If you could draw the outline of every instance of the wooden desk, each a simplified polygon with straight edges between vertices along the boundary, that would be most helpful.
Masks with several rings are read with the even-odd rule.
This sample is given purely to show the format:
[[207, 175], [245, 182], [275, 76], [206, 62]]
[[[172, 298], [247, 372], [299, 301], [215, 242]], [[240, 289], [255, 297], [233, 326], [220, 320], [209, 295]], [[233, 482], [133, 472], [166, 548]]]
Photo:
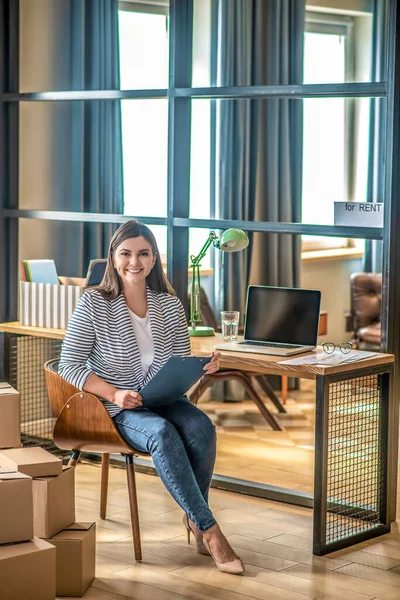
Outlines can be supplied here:
[[[223, 368], [238, 368], [259, 373], [283, 375], [316, 380], [316, 406], [314, 480], [314, 515], [313, 554], [321, 555], [388, 532], [396, 513], [397, 473], [397, 440], [398, 408], [391, 391], [394, 355], [384, 354], [357, 362], [335, 366], [302, 365], [298, 366], [281, 364], [282, 357], [225, 351], [221, 350], [221, 364]], [[192, 338], [193, 354], [207, 355], [220, 340], [220, 336], [214, 338]]]
[[[394, 400], [392, 391], [393, 355], [385, 354], [354, 363], [335, 366], [317, 366], [313, 365], [291, 366], [281, 364], [282, 357], [222, 351], [221, 367], [241, 369], [257, 373], [285, 375], [316, 380], [316, 420], [315, 445], [313, 553], [321, 555], [391, 531], [390, 524], [395, 518], [397, 482], [397, 461], [398, 407]], [[6, 333], [63, 340], [65, 331], [22, 326], [17, 323], [0, 324], [0, 331]], [[208, 355], [222, 338], [218, 334], [214, 337], [192, 338], [192, 350], [195, 355]], [[295, 502], [289, 491], [262, 485], [262, 496], [284, 501]]]

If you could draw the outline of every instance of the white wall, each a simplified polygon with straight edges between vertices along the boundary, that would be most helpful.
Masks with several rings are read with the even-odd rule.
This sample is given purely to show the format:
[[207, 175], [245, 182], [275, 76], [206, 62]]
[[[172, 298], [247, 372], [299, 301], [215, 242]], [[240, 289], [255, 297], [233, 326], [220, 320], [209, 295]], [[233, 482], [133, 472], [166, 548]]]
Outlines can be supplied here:
[[317, 261], [302, 261], [301, 272], [301, 287], [308, 289], [318, 289], [322, 292], [321, 309], [327, 311], [328, 315], [328, 332], [326, 336], [321, 336], [318, 342], [330, 341], [339, 343], [350, 340], [350, 334], [345, 329], [346, 324], [344, 314], [350, 310], [350, 275], [354, 272], [362, 271], [362, 259], [340, 259], [336, 260], [332, 259], [327, 260], [321, 259]]

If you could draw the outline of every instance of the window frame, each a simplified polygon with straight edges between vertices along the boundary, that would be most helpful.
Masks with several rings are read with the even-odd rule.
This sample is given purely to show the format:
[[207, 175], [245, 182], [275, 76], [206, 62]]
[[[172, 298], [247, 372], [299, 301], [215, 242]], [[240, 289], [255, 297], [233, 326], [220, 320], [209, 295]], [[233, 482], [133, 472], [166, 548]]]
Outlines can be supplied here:
[[[186, 304], [188, 240], [188, 228], [221, 229], [237, 227], [248, 231], [367, 239], [383, 239], [383, 228], [315, 225], [286, 222], [263, 222], [211, 219], [191, 219], [189, 215], [189, 193], [190, 103], [193, 98], [207, 98], [213, 100], [224, 98], [305, 98], [344, 97], [389, 99], [389, 107], [385, 115], [388, 133], [397, 115], [394, 100], [397, 90], [395, 86], [396, 52], [396, 23], [400, 34], [400, 19], [396, 22], [397, 8], [400, 15], [400, 2], [393, 0], [383, 18], [389, 30], [389, 43], [384, 49], [388, 54], [388, 77], [382, 76], [380, 80], [356, 83], [265, 86], [248, 86], [195, 88], [191, 87], [193, 0], [170, 0], [170, 55], [169, 84], [167, 89], [133, 90], [71, 91], [19, 92], [18, 73], [19, 40], [18, 35], [18, 3], [10, 2], [3, 16], [6, 23], [5, 31], [13, 32], [7, 38], [7, 77], [4, 90], [0, 98], [7, 124], [0, 131], [4, 158], [0, 165], [0, 195], [1, 202], [0, 225], [5, 233], [3, 240], [8, 240], [10, 235], [16, 240], [15, 230], [19, 218], [91, 222], [123, 223], [132, 217], [126, 215], [87, 213], [76, 213], [69, 211], [21, 210], [18, 203], [18, 107], [20, 102], [116, 100], [142, 98], [167, 98], [169, 103], [168, 217], [140, 217], [147, 224], [168, 225], [168, 275], [180, 298]], [[17, 269], [11, 271], [0, 262], [0, 275], [7, 272], [9, 295], [2, 319], [15, 319], [17, 302]], [[387, 137], [386, 151], [391, 161], [393, 137]], [[385, 185], [389, 185], [395, 170], [386, 168]], [[9, 135], [13, 138], [15, 147], [9, 148]], [[16, 249], [11, 259], [16, 261]], [[5, 254], [10, 263], [9, 250]], [[11, 156], [13, 168], [8, 165]]]

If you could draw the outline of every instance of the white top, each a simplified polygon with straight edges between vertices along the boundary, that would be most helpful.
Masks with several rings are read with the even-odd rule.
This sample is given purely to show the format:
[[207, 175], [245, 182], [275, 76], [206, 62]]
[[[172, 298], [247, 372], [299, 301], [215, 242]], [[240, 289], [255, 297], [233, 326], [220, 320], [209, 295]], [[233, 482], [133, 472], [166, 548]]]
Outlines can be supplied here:
[[150, 324], [150, 316], [148, 311], [144, 318], [139, 317], [128, 308], [140, 355], [142, 368], [143, 378], [145, 378], [154, 360], [154, 346]]

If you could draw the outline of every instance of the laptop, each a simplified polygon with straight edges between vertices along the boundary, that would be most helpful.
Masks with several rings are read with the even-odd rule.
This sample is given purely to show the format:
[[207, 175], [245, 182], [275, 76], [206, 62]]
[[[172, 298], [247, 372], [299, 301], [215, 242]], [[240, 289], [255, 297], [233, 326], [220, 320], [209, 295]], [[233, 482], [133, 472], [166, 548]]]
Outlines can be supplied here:
[[99, 286], [104, 276], [107, 264], [107, 259], [105, 258], [103, 259], [94, 259], [90, 261], [87, 273], [84, 288]]
[[247, 295], [246, 310], [246, 316], [243, 342], [229, 342], [216, 345], [216, 349], [272, 355], [289, 356], [310, 351], [316, 348], [319, 322], [321, 292], [317, 290], [263, 286], [249, 286]]

